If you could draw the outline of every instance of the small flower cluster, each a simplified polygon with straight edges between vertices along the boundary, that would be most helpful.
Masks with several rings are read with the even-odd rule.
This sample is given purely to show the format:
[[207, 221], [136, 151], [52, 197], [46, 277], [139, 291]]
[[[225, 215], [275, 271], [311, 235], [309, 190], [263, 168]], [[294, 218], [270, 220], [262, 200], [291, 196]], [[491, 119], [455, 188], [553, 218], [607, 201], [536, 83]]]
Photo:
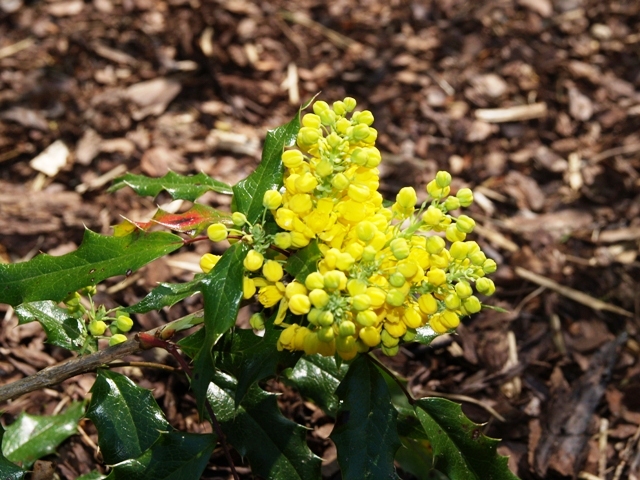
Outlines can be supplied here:
[[[264, 209], [270, 211], [281, 231], [274, 235], [265, 235], [260, 225], [250, 225], [254, 246], [245, 259], [244, 296], [248, 299], [258, 292], [258, 301], [267, 308], [279, 305], [275, 323], [284, 327], [278, 342], [278, 349], [303, 351], [307, 354], [338, 355], [347, 360], [378, 345], [386, 355], [396, 355], [401, 342], [414, 340], [418, 328], [428, 325], [438, 334], [457, 328], [461, 317], [481, 311], [482, 305], [473, 290], [489, 296], [496, 290], [493, 282], [484, 276], [496, 270], [496, 263], [484, 254], [476, 242], [466, 240], [466, 235], [474, 230], [475, 222], [467, 215], [452, 216], [449, 212], [472, 204], [472, 191], [464, 187], [454, 195], [450, 194], [451, 174], [442, 171], [426, 186], [430, 201], [416, 207], [417, 195], [412, 186], [401, 189], [391, 207], [385, 207], [378, 189], [380, 153], [374, 145], [378, 132], [372, 127], [373, 115], [368, 111], [355, 111], [356, 103], [351, 97], [330, 105], [322, 101], [315, 102], [312, 113], [304, 115], [297, 139], [297, 147], [285, 151], [281, 158], [286, 169], [283, 189], [267, 191], [263, 199]], [[303, 282], [287, 281], [282, 267], [287, 257], [280, 253], [305, 247], [315, 240], [322, 254], [315, 272], [309, 274]], [[209, 238], [216, 241], [226, 238], [227, 230], [223, 224], [214, 224], [208, 230]], [[200, 264], [206, 273], [217, 261], [217, 256], [206, 254]], [[263, 316], [251, 317], [254, 329], [264, 325]], [[295, 315], [295, 323], [283, 324], [287, 310]], [[270, 244], [277, 252], [268, 258]]]
[[[97, 291], [95, 286], [90, 286], [82, 289], [67, 296], [63, 301], [69, 312], [87, 317], [87, 330], [93, 336], [99, 338], [107, 338], [105, 335], [108, 329], [111, 334], [109, 337], [109, 346], [113, 346], [128, 340], [124, 334], [130, 331], [133, 326], [133, 320], [125, 313], [121, 311], [115, 310], [115, 317], [111, 317], [112, 311], [107, 311], [102, 304], [96, 309], [91, 298]], [[91, 307], [88, 311], [81, 302], [82, 295], [88, 296]]]

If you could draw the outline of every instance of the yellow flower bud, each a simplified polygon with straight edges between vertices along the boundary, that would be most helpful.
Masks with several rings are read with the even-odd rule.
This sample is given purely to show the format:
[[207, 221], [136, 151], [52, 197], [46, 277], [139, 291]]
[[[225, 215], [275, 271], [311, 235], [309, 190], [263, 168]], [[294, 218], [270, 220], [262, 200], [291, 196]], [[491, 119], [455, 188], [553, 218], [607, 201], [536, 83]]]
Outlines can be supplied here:
[[355, 264], [355, 260], [349, 253], [343, 252], [337, 256], [336, 263], [336, 268], [342, 271], [347, 271]]
[[493, 273], [497, 270], [497, 266], [496, 262], [492, 259], [488, 259], [482, 264], [482, 268], [485, 273], [485, 274], [489, 274]]
[[447, 310], [442, 313], [440, 317], [440, 321], [445, 328], [450, 329], [457, 328], [460, 322], [459, 316], [455, 312]]
[[453, 242], [449, 250], [451, 257], [457, 260], [461, 260], [465, 259], [469, 251], [469, 247], [466, 242], [458, 241]]
[[435, 255], [440, 254], [445, 247], [445, 241], [441, 237], [433, 235], [427, 238], [426, 245], [426, 250], [431, 254]]
[[371, 298], [366, 294], [362, 293], [354, 296], [351, 298], [352, 302], [351, 305], [353, 309], [359, 311], [363, 311], [369, 309], [371, 305]]
[[93, 321], [89, 323], [88, 328], [89, 332], [94, 336], [100, 336], [104, 334], [107, 328], [107, 326], [105, 322], [100, 320], [98, 321]]
[[446, 275], [445, 271], [439, 268], [430, 268], [427, 274], [427, 281], [431, 284], [437, 287], [445, 283], [446, 281]]
[[461, 298], [455, 293], [450, 293], [445, 297], [444, 302], [447, 309], [452, 310], [457, 310], [461, 305]]
[[304, 160], [303, 154], [298, 150], [288, 150], [282, 153], [282, 161], [286, 168], [294, 168], [298, 167], [303, 164]]
[[321, 309], [326, 306], [329, 302], [330, 298], [329, 294], [323, 289], [313, 289], [308, 295], [310, 300], [314, 307]]
[[368, 242], [373, 238], [375, 234], [378, 230], [374, 224], [369, 221], [365, 220], [360, 222], [356, 226], [356, 234], [358, 239], [364, 242]]
[[371, 305], [373, 309], [383, 306], [386, 300], [386, 293], [381, 288], [377, 287], [367, 287], [366, 294], [370, 297], [371, 301]]
[[406, 298], [406, 294], [403, 290], [396, 288], [391, 288], [386, 295], [386, 302], [390, 305], [396, 307], [401, 306], [404, 302]]
[[305, 284], [306, 288], [310, 290], [319, 289], [324, 289], [324, 276], [319, 272], [311, 272], [305, 280]]
[[133, 325], [133, 320], [129, 317], [126, 315], [119, 315], [116, 320], [115, 324], [119, 331], [123, 332], [124, 333], [130, 331]]
[[427, 225], [432, 227], [438, 225], [442, 220], [444, 216], [443, 212], [438, 208], [433, 206], [429, 206], [422, 216], [422, 221]]
[[282, 201], [282, 195], [276, 190], [267, 190], [263, 197], [263, 206], [270, 210], [275, 210], [281, 205]]
[[403, 322], [399, 322], [395, 323], [385, 322], [384, 330], [388, 332], [392, 337], [399, 338], [403, 336], [407, 330], [407, 325]]
[[306, 295], [308, 290], [304, 285], [296, 281], [293, 281], [288, 284], [285, 289], [285, 296], [290, 300], [293, 295], [298, 294]]
[[465, 240], [466, 234], [458, 229], [455, 224], [450, 224], [445, 231], [445, 237], [451, 242], [461, 242]]
[[307, 113], [309, 114], [305, 114], [302, 118], [302, 125], [305, 127], [316, 129], [320, 128], [321, 124], [321, 120], [319, 116], [315, 114]]
[[482, 306], [478, 298], [472, 295], [462, 301], [462, 305], [465, 310], [470, 314], [478, 313], [482, 308]]
[[438, 309], [438, 305], [436, 299], [430, 294], [422, 294], [418, 299], [418, 304], [421, 312], [427, 315], [431, 315], [436, 313]]
[[284, 250], [290, 248], [292, 241], [291, 234], [287, 232], [278, 232], [274, 237], [273, 241], [274, 245]]
[[321, 177], [326, 177], [332, 174], [334, 169], [332, 163], [326, 160], [323, 160], [317, 164], [316, 169], [316, 174], [320, 176]]
[[282, 279], [284, 272], [282, 267], [280, 263], [276, 261], [272, 260], [267, 260], [264, 264], [262, 270], [264, 277], [271, 282], [276, 282]]
[[370, 135], [369, 126], [363, 123], [361, 124], [355, 125], [351, 132], [351, 137], [356, 141], [361, 141], [365, 139]]
[[409, 307], [405, 309], [403, 317], [403, 321], [406, 325], [408, 327], [413, 329], [418, 328], [422, 325], [423, 319], [422, 315], [420, 314], [420, 310], [414, 307]]
[[440, 314], [435, 314], [437, 315], [434, 315], [430, 318], [429, 323], [431, 327], [435, 332], [439, 334], [443, 334], [447, 332], [448, 328], [442, 323]]
[[402, 238], [397, 238], [392, 240], [390, 244], [390, 248], [393, 254], [396, 259], [400, 260], [404, 259], [408, 257], [410, 253], [410, 248], [406, 239]]
[[310, 311], [311, 305], [310, 299], [307, 295], [299, 294], [295, 294], [290, 298], [289, 303], [289, 307], [290, 311], [296, 315], [302, 315], [306, 314]]
[[435, 181], [438, 187], [442, 189], [443, 188], [447, 187], [451, 184], [452, 178], [451, 174], [449, 172], [443, 171], [438, 171], [436, 175]]
[[218, 262], [220, 260], [221, 256], [208, 253], [202, 256], [199, 263], [200, 267], [204, 273], [209, 273]]
[[330, 291], [346, 288], [347, 279], [345, 274], [341, 271], [337, 270], [333, 270], [324, 274], [324, 288]]
[[275, 305], [283, 298], [284, 294], [284, 287], [282, 284], [278, 285], [268, 285], [260, 288], [258, 295], [258, 300], [264, 307], [269, 308]]
[[354, 323], [348, 320], [343, 320], [340, 324], [339, 326], [338, 333], [341, 337], [351, 336], [355, 335], [356, 331], [356, 327]]
[[291, 325], [281, 332], [277, 343], [277, 347], [278, 351], [282, 351], [283, 349], [290, 350], [294, 350], [294, 342], [297, 330], [301, 327], [296, 324]]
[[473, 195], [472, 191], [468, 188], [462, 188], [457, 192], [456, 196], [459, 200], [462, 207], [466, 207], [470, 206], [473, 202]]
[[248, 299], [252, 297], [256, 292], [256, 287], [253, 279], [250, 278], [245, 276], [244, 278], [243, 276], [243, 297], [244, 299]]
[[476, 282], [476, 288], [478, 292], [488, 296], [492, 295], [495, 291], [495, 287], [494, 283], [491, 279], [485, 278], [479, 278]]
[[389, 347], [393, 347], [399, 344], [399, 338], [397, 337], [392, 336], [386, 329], [386, 325], [385, 324], [385, 329], [382, 330], [380, 334], [381, 336], [381, 340], [384, 346]]
[[343, 101], [345, 108], [347, 112], [350, 112], [354, 110], [357, 104], [356, 100], [354, 98], [350, 97], [345, 97]]
[[417, 195], [413, 187], [403, 187], [399, 192], [396, 197], [396, 203], [400, 205], [403, 208], [408, 209], [412, 209], [415, 207], [417, 200]]
[[207, 235], [210, 240], [214, 242], [219, 242], [226, 239], [228, 235], [228, 231], [226, 226], [221, 223], [214, 223], [208, 227], [207, 231]]
[[464, 299], [467, 298], [473, 294], [473, 292], [472, 288], [467, 281], [461, 281], [455, 285], [455, 290], [457, 295], [460, 299]]
[[333, 188], [339, 191], [341, 191], [345, 189], [349, 186], [349, 181], [347, 177], [342, 173], [338, 173], [338, 174], [334, 176], [331, 182]]
[[318, 339], [322, 342], [331, 342], [335, 337], [335, 332], [332, 326], [327, 326], [319, 329], [317, 332]]
[[450, 196], [445, 200], [444, 205], [446, 210], [449, 211], [455, 210], [461, 207], [460, 202], [458, 198], [454, 196]]
[[356, 279], [350, 279], [347, 283], [347, 290], [352, 297], [354, 297], [357, 295], [365, 293], [367, 289], [367, 285], [364, 281]]
[[264, 316], [263, 314], [259, 312], [260, 313], [255, 313], [250, 317], [249, 322], [251, 327], [255, 330], [263, 330], [265, 327], [265, 321]]
[[264, 258], [262, 254], [255, 250], [250, 250], [243, 261], [243, 264], [246, 269], [250, 271], [256, 271], [262, 267], [264, 260]]
[[476, 266], [480, 266], [483, 265], [486, 260], [486, 255], [480, 250], [477, 251], [468, 255], [468, 257], [472, 264]]
[[114, 346], [124, 342], [127, 340], [126, 336], [122, 334], [116, 334], [109, 338], [109, 347]]
[[359, 332], [359, 337], [366, 346], [370, 347], [376, 347], [380, 342], [380, 333], [376, 328], [371, 326], [363, 327]]
[[377, 322], [377, 316], [375, 312], [371, 310], [360, 311], [356, 316], [356, 321], [362, 326], [367, 327], [375, 325]]
[[456, 228], [460, 231], [464, 233], [471, 233], [475, 227], [475, 221], [470, 217], [466, 215], [460, 215], [457, 219], [456, 224]]
[[316, 143], [319, 139], [321, 135], [320, 131], [316, 128], [306, 127], [302, 127], [299, 131], [297, 137], [297, 143], [302, 147], [310, 146]]

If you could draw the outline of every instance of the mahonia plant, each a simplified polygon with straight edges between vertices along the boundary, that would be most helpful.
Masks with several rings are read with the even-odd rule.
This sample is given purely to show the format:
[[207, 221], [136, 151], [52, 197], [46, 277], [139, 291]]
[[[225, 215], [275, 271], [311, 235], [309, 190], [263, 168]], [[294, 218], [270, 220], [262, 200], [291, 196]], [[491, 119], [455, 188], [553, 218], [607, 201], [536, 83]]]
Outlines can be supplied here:
[[[33, 460], [54, 450], [57, 444], [69, 436], [82, 413], [95, 424], [102, 456], [111, 473], [92, 472], [87, 478], [129, 479], [200, 478], [217, 443], [221, 445], [236, 480], [230, 447], [248, 462], [253, 474], [265, 478], [320, 479], [320, 459], [307, 447], [305, 428], [282, 416], [273, 394], [263, 390], [263, 382], [276, 376], [334, 418], [333, 440], [344, 480], [397, 478], [408, 473], [421, 480], [443, 475], [453, 480], [515, 479], [504, 458], [496, 454], [497, 441], [482, 435], [482, 426], [468, 421], [457, 404], [441, 398], [413, 398], [404, 380], [392, 372], [375, 353], [395, 356], [402, 345], [416, 341], [426, 346], [441, 334], [454, 333], [462, 318], [485, 309], [480, 298], [494, 294], [496, 285], [487, 277], [498, 267], [468, 235], [475, 229], [474, 219], [458, 211], [473, 204], [473, 193], [466, 187], [452, 193], [450, 173], [440, 170], [420, 197], [412, 186], [402, 188], [391, 203], [379, 193], [381, 152], [375, 147], [377, 135], [370, 110], [356, 110], [356, 101], [349, 97], [331, 104], [316, 100], [310, 112], [267, 134], [261, 163], [251, 175], [232, 187], [203, 174], [184, 176], [173, 173], [155, 179], [129, 173], [116, 180], [111, 191], [128, 186], [140, 195], [155, 196], [165, 190], [173, 198], [194, 202], [188, 211], [176, 214], [159, 209], [150, 222], [123, 221], [109, 237], [87, 231], [79, 250], [60, 257], [40, 255], [25, 263], [0, 266], [0, 301], [14, 306], [20, 323], [40, 321], [51, 344], [93, 356], [101, 339], [116, 351], [128, 339], [137, 340], [140, 348], [163, 347], [173, 355], [189, 378], [200, 416], [212, 423], [214, 434], [189, 434], [172, 429], [150, 392], [137, 386], [128, 377], [108, 369], [99, 369], [89, 404], [76, 402], [63, 414], [52, 417], [23, 416], [1, 433], [0, 478], [24, 478]], [[108, 309], [93, 302], [100, 282], [117, 275], [129, 275], [150, 262], [198, 240], [230, 243], [222, 255], [207, 253], [200, 258], [201, 273], [183, 284], [161, 283], [137, 304]], [[202, 294], [204, 308], [150, 332], [131, 333], [134, 315], [170, 307], [193, 294]], [[231, 213], [221, 212], [196, 201], [207, 190], [232, 195]], [[240, 305], [253, 304], [249, 330], [235, 326]], [[57, 432], [56, 439], [23, 432], [25, 422]], [[175, 333], [200, 326], [196, 331], [173, 343]], [[159, 225], [182, 235], [157, 230]]]

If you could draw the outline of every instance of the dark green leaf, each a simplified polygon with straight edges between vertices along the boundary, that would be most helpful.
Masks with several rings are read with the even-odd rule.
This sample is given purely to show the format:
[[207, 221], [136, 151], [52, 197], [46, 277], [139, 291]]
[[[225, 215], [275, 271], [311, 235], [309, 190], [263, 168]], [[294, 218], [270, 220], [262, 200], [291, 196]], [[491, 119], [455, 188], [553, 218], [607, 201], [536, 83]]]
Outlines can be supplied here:
[[416, 336], [413, 341], [420, 343], [424, 345], [430, 345], [432, 341], [440, 335], [433, 330], [428, 324], [426, 326], [418, 328], [416, 331]]
[[331, 435], [337, 449], [338, 461], [341, 467], [343, 479], [347, 480], [367, 478], [376, 479], [396, 479], [394, 460], [395, 453], [400, 445], [396, 424], [397, 412], [393, 406], [387, 385], [377, 368], [365, 355], [360, 355], [352, 362], [344, 379], [340, 384], [336, 392], [341, 402], [336, 419], [336, 424]]
[[[0, 448], [0, 478], [3, 480], [23, 480], [27, 472], [13, 463], [8, 460], [4, 455], [4, 448]], [[0, 423], [0, 447], [3, 447], [3, 439], [5, 431], [2, 425]]]
[[211, 454], [216, 444], [216, 437], [212, 434], [199, 434], [175, 432], [162, 433], [156, 442], [138, 458], [127, 460], [115, 466], [107, 480], [190, 480], [200, 478], [207, 465]]
[[289, 123], [268, 132], [265, 140], [261, 162], [257, 168], [245, 179], [233, 186], [232, 210], [241, 212], [245, 214], [249, 222], [254, 223], [260, 218], [264, 209], [262, 203], [264, 194], [267, 190], [278, 189], [282, 186], [284, 170], [281, 157], [285, 147], [293, 145], [300, 127], [300, 117], [298, 113]]
[[161, 432], [171, 429], [150, 391], [136, 386], [128, 377], [109, 370], [99, 370], [96, 380], [92, 388], [92, 398], [86, 415], [95, 425], [98, 431], [99, 445], [103, 456], [106, 463], [111, 464], [138, 457], [150, 447], [158, 438]]
[[170, 307], [182, 300], [200, 291], [201, 289], [201, 279], [197, 278], [189, 282], [177, 284], [161, 283], [156, 287], [138, 303], [123, 310], [132, 313], [145, 313], [154, 310], [158, 310], [164, 307]]
[[207, 396], [228, 440], [242, 456], [246, 456], [251, 464], [253, 474], [268, 479], [311, 480], [320, 478], [320, 459], [310, 451], [305, 441], [305, 429], [282, 416], [277, 406], [276, 395], [265, 392], [254, 384], [244, 398], [240, 406], [235, 409], [236, 382], [231, 376], [217, 372], [209, 389]]
[[227, 340], [218, 344], [219, 348], [216, 352], [216, 363], [222, 369], [230, 373], [238, 379], [235, 402], [238, 406], [251, 385], [263, 379], [277, 375], [277, 370], [294, 366], [301, 354], [299, 352], [277, 351], [277, 341], [283, 329], [272, 324], [276, 313], [265, 324], [265, 331], [263, 336], [258, 336], [250, 329], [241, 330], [237, 329], [230, 335], [225, 336]]
[[23, 466], [30, 467], [37, 459], [54, 452], [57, 446], [76, 432], [78, 422], [84, 413], [84, 402], [75, 402], [68, 407], [64, 413], [52, 416], [39, 416], [22, 413], [13, 424], [8, 427], [2, 441], [2, 450], [6, 458], [14, 462], [21, 462]]
[[432, 467], [433, 463], [432, 459], [430, 443], [426, 440], [418, 440], [411, 438], [401, 437], [401, 446], [396, 453], [395, 458], [401, 469], [413, 475], [419, 480], [432, 480]]
[[338, 398], [335, 392], [338, 386], [343, 379], [349, 369], [349, 365], [344, 363], [338, 367], [334, 357], [324, 357], [317, 354], [315, 355], [305, 355], [300, 358], [294, 368], [285, 372], [287, 380], [298, 390], [303, 397], [311, 399], [315, 403], [328, 415], [335, 416], [338, 408]]
[[138, 231], [122, 237], [103, 236], [86, 229], [83, 242], [76, 251], [57, 257], [41, 254], [27, 262], [12, 264], [0, 264], [0, 303], [6, 303], [14, 306], [26, 302], [45, 300], [61, 301], [69, 294], [83, 287], [96, 284], [107, 278], [136, 270], [144, 265], [181, 247], [184, 243], [180, 237], [166, 232], [153, 232], [149, 233]]
[[67, 309], [59, 307], [55, 302], [49, 301], [41, 301], [21, 304], [15, 310], [21, 324], [27, 323], [33, 321], [37, 321], [41, 324], [47, 335], [48, 342], [54, 345], [73, 351], [80, 351], [85, 350], [83, 346], [88, 336], [87, 332], [82, 322], [78, 319], [71, 316]]
[[244, 267], [242, 263], [249, 249], [248, 245], [244, 242], [238, 242], [227, 249], [215, 267], [206, 275], [202, 279], [202, 291], [204, 302], [204, 323], [205, 337], [202, 348], [195, 356], [192, 383], [192, 388], [196, 397], [199, 415], [202, 417], [204, 409], [205, 396], [214, 371], [214, 362], [212, 354], [212, 349], [222, 335], [232, 327], [235, 323], [242, 295], [242, 287]]
[[193, 202], [198, 198], [208, 191], [213, 191], [225, 194], [231, 194], [232, 190], [230, 186], [223, 182], [216, 180], [201, 172], [196, 175], [183, 176], [174, 172], [169, 172], [164, 177], [158, 178], [152, 178], [142, 175], [127, 174], [116, 179], [108, 191], [113, 192], [125, 187], [130, 186], [139, 196], [157, 196], [160, 192], [164, 190], [168, 192], [174, 200], [182, 199]]
[[459, 404], [450, 401], [442, 398], [427, 398], [416, 401], [416, 413], [422, 425], [432, 444], [434, 461], [434, 467], [445, 474], [452, 480], [513, 480], [518, 478], [509, 471], [507, 465], [507, 458], [498, 455], [496, 450], [498, 441], [487, 437], [482, 434], [482, 426], [472, 422], [464, 415]]
[[204, 328], [201, 328], [179, 340], [177, 343], [183, 353], [189, 357], [194, 358], [202, 348], [205, 338], [205, 332]]
[[317, 261], [321, 259], [322, 255], [315, 240], [289, 257], [285, 266], [285, 270], [291, 275], [295, 277], [299, 282], [303, 283], [308, 275], [313, 272], [317, 271]]

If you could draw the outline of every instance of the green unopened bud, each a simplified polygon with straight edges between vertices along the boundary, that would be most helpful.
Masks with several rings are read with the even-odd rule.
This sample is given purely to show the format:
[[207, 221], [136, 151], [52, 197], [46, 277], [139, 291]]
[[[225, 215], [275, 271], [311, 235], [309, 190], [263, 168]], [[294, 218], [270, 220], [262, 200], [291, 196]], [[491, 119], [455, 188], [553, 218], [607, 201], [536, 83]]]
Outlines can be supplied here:
[[133, 320], [129, 317], [125, 315], [121, 315], [117, 317], [116, 322], [116, 326], [120, 332], [127, 332], [132, 329], [133, 324]]
[[412, 187], [403, 187], [399, 192], [396, 197], [396, 201], [402, 208], [409, 209], [414, 208], [416, 204], [417, 200], [417, 195], [415, 191]]
[[476, 296], [472, 295], [462, 301], [462, 305], [467, 312], [467, 313], [472, 314], [479, 312], [481, 310], [482, 306], [479, 300]]
[[332, 312], [326, 310], [321, 312], [318, 316], [317, 321], [320, 326], [326, 327], [331, 326], [334, 322], [334, 316]]
[[353, 139], [357, 141], [361, 141], [365, 139], [369, 136], [370, 132], [369, 133], [369, 128], [366, 124], [362, 123], [360, 123], [353, 128], [351, 135]]
[[457, 219], [456, 224], [456, 228], [460, 231], [464, 233], [471, 233], [475, 227], [475, 221], [470, 217], [466, 215], [460, 215]]
[[440, 254], [445, 247], [445, 241], [441, 237], [433, 235], [427, 238], [426, 245], [426, 250], [431, 254], [436, 255]]
[[356, 317], [356, 321], [362, 326], [367, 327], [375, 325], [377, 321], [377, 316], [375, 312], [371, 310], [366, 310], [358, 313]]
[[73, 292], [67, 296], [63, 301], [64, 304], [68, 306], [78, 306], [80, 302], [81, 295], [77, 292]]
[[482, 268], [485, 273], [485, 274], [489, 274], [493, 273], [497, 270], [497, 266], [496, 262], [492, 259], [488, 259], [482, 264]]
[[288, 232], [278, 232], [274, 237], [273, 241], [274, 245], [281, 249], [286, 250], [291, 246], [292, 242], [292, 235]]
[[473, 195], [472, 191], [468, 188], [462, 188], [457, 192], [456, 196], [459, 200], [462, 207], [466, 207], [470, 206], [473, 202]]
[[486, 260], [486, 255], [481, 251], [479, 250], [469, 255], [468, 256], [469, 260], [471, 261], [473, 265], [478, 266], [479, 266], [483, 265]]
[[107, 328], [106, 322], [102, 321], [93, 321], [89, 323], [88, 328], [89, 332], [94, 336], [100, 336], [104, 334]]
[[334, 170], [333, 165], [332, 163], [326, 160], [321, 160], [316, 167], [316, 174], [320, 176], [321, 177], [326, 177], [332, 174]]
[[354, 335], [356, 332], [356, 327], [354, 323], [350, 321], [346, 320], [345, 320], [340, 323], [339, 328], [339, 336], [343, 337], [350, 336]]
[[249, 322], [251, 326], [254, 330], [263, 330], [265, 327], [265, 321], [264, 316], [262, 313], [258, 312], [259, 313], [255, 313], [250, 317]]
[[451, 310], [455, 310], [459, 308], [461, 304], [461, 298], [456, 294], [455, 293], [451, 293], [445, 297], [444, 302], [447, 309]]
[[481, 278], [476, 281], [476, 288], [478, 292], [488, 296], [492, 295], [495, 291], [495, 284], [491, 279], [487, 278]]
[[390, 306], [397, 307], [401, 306], [404, 302], [406, 298], [406, 294], [402, 290], [395, 288], [391, 288], [388, 292], [386, 296], [386, 301]]
[[360, 124], [363, 124], [368, 126], [372, 125], [374, 121], [374, 117], [372, 113], [368, 110], [364, 110], [360, 112], [355, 112], [352, 117], [352, 118]]
[[426, 225], [431, 226], [438, 226], [444, 217], [443, 212], [435, 206], [429, 206], [422, 216], [422, 220]]
[[239, 212], [234, 212], [231, 217], [232, 221], [232, 222], [236, 227], [240, 227], [244, 226], [247, 222], [247, 218], [246, 217], [243, 213]]
[[327, 272], [323, 275], [324, 279], [324, 286], [327, 290], [331, 291], [341, 289], [346, 286], [347, 279], [345, 274], [342, 271], [335, 270]]
[[357, 104], [356, 100], [354, 98], [350, 97], [345, 97], [343, 101], [344, 105], [345, 108], [347, 112], [350, 112], [354, 110]]
[[381, 340], [384, 346], [388, 347], [386, 348], [391, 348], [397, 346], [399, 342], [399, 339], [390, 335], [387, 331], [383, 329], [381, 332]]
[[331, 182], [333, 188], [340, 191], [346, 189], [349, 185], [349, 181], [347, 177], [342, 173], [337, 173], [339, 174], [335, 175]]
[[464, 281], [460, 281], [460, 282], [456, 284], [455, 289], [457, 296], [463, 299], [467, 298], [473, 294], [473, 292], [472, 288], [468, 282]]
[[435, 180], [438, 187], [442, 189], [443, 188], [447, 187], [451, 184], [452, 178], [451, 174], [449, 172], [445, 171], [438, 171]]
[[366, 310], [370, 308], [371, 304], [371, 300], [369, 296], [363, 293], [362, 294], [358, 294], [352, 297], [352, 303], [351, 305], [354, 310], [361, 312]]
[[330, 297], [326, 291], [322, 289], [315, 289], [310, 291], [308, 295], [310, 300], [314, 307], [321, 309], [325, 307], [329, 303]]
[[469, 251], [469, 246], [464, 242], [457, 241], [453, 242], [449, 250], [451, 257], [457, 260], [461, 260], [465, 259]]
[[388, 280], [390, 285], [394, 287], [399, 288], [403, 286], [406, 282], [406, 279], [403, 274], [399, 272], [395, 272], [389, 276]]
[[333, 109], [336, 114], [342, 116], [346, 113], [347, 113], [346, 107], [343, 101], [337, 101], [333, 103]]
[[410, 248], [406, 239], [402, 238], [397, 238], [392, 240], [390, 244], [390, 248], [393, 254], [396, 259], [400, 260], [404, 259], [408, 257], [410, 253]]
[[327, 327], [320, 328], [317, 332], [318, 339], [323, 342], [331, 342], [335, 337], [335, 332], [332, 326], [325, 326]]
[[445, 230], [445, 237], [451, 242], [459, 242], [464, 241], [466, 237], [466, 233], [463, 232], [457, 228], [456, 224], [450, 224]]
[[109, 338], [109, 347], [114, 346], [124, 342], [128, 339], [127, 338], [126, 336], [122, 334], [115, 334]]
[[458, 198], [454, 196], [450, 196], [445, 200], [444, 205], [447, 211], [451, 211], [460, 208], [460, 202]]

